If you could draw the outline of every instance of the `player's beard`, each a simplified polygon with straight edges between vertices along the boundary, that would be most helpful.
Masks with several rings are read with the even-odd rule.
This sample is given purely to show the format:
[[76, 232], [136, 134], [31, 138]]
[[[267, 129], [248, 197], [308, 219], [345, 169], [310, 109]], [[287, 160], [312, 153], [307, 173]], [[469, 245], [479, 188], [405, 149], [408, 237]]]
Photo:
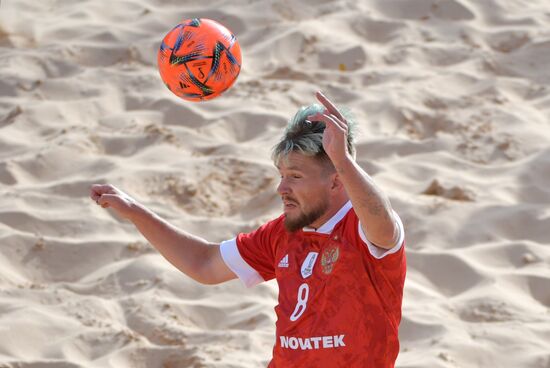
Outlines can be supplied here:
[[287, 231], [292, 232], [296, 231], [313, 223], [321, 217], [328, 210], [329, 204], [327, 199], [323, 198], [312, 208], [309, 211], [305, 212], [300, 208], [302, 207], [297, 207], [300, 213], [295, 217], [290, 217], [287, 213], [285, 216], [284, 224]]

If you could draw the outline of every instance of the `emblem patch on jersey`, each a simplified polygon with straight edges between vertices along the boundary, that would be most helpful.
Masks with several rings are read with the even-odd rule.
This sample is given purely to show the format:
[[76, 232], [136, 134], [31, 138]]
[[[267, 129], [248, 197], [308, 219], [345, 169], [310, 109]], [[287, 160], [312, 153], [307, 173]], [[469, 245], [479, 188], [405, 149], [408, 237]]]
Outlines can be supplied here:
[[314, 266], [317, 258], [318, 256], [318, 252], [309, 252], [301, 267], [301, 273], [303, 278], [306, 278], [312, 275]]
[[324, 250], [322, 256], [321, 262], [322, 266], [322, 270], [324, 274], [330, 274], [332, 271], [335, 264], [339, 257], [339, 247], [337, 246], [333, 246]]
[[278, 265], [279, 268], [288, 268], [289, 266], [288, 254], [286, 254], [280, 261]]

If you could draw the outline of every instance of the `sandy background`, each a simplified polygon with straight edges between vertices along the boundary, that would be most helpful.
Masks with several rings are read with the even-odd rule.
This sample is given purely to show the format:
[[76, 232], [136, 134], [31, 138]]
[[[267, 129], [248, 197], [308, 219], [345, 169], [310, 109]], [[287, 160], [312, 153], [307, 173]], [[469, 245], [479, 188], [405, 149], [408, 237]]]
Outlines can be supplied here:
[[[282, 208], [274, 190], [278, 178], [269, 158], [269, 150], [298, 106], [313, 102], [317, 88], [354, 111], [359, 122], [358, 161], [386, 191], [406, 226], [409, 265], [401, 328], [402, 347], [397, 366], [403, 368], [473, 367], [550, 368], [550, 3], [545, 0], [319, 0], [205, 1], [148, 0], [103, 1], [3, 0], [0, 5], [0, 367], [38, 368], [101, 367], [265, 367], [273, 345], [277, 286], [272, 282], [247, 291], [238, 281], [203, 287], [180, 273], [152, 249], [129, 223], [125, 224], [87, 199], [91, 183], [108, 182], [120, 187], [178, 226], [216, 242], [277, 216]], [[243, 68], [237, 83], [222, 97], [207, 103], [183, 103], [163, 86], [156, 69], [156, 52], [161, 39], [172, 26], [189, 17], [208, 17], [222, 22], [236, 34], [243, 50]]]

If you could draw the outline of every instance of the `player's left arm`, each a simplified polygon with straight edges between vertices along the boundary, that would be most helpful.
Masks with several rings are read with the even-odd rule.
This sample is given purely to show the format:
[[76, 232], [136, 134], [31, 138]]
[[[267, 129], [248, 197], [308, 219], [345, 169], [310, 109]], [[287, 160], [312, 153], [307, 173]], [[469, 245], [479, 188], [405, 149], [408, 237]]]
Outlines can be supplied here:
[[347, 148], [347, 140], [348, 128], [346, 120], [338, 110], [321, 92], [317, 92], [316, 96], [326, 109], [324, 113], [320, 113], [310, 116], [309, 120], [325, 122], [326, 126], [323, 136], [323, 147], [336, 169], [338, 178], [342, 183], [352, 203], [354, 209], [361, 223], [362, 229], [369, 241], [379, 247], [389, 249], [395, 246], [399, 238], [399, 230], [389, 199], [374, 182], [372, 178], [358, 165]]

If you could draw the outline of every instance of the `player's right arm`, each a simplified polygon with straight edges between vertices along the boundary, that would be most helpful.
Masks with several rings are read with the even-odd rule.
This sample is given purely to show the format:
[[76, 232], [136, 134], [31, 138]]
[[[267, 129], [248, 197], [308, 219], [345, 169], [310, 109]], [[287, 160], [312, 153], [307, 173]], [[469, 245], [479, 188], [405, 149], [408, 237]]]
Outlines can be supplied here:
[[111, 208], [121, 217], [132, 222], [145, 238], [172, 264], [181, 271], [198, 282], [205, 284], [215, 284], [230, 280], [237, 277], [225, 263], [222, 259], [218, 244], [209, 242], [175, 227], [117, 188], [112, 185], [94, 184], [91, 188], [90, 196], [96, 203], [104, 208]]

